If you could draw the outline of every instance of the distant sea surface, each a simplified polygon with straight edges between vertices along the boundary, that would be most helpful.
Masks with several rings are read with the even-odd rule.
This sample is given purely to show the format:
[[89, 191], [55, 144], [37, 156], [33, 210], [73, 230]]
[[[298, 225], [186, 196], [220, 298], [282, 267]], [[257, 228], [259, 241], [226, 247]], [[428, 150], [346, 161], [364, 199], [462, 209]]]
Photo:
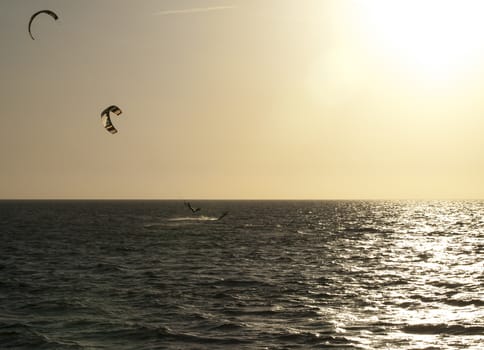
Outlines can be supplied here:
[[[484, 201], [447, 201], [419, 202], [401, 201], [191, 201], [202, 210], [194, 215], [181, 201], [0, 201], [0, 349], [415, 349], [484, 349]], [[224, 211], [230, 211], [226, 218], [216, 220]]]

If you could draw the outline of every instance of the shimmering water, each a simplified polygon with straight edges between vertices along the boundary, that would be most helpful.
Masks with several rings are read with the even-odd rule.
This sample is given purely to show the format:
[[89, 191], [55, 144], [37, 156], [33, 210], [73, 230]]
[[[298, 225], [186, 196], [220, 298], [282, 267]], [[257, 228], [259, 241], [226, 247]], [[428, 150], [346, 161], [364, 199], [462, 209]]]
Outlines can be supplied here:
[[[180, 201], [2, 201], [0, 208], [0, 348], [5, 349], [423, 349], [484, 349], [484, 202], [286, 201], [201, 201], [193, 203], [203, 208], [199, 215], [193, 215]], [[222, 220], [215, 220], [225, 209], [231, 213]]]

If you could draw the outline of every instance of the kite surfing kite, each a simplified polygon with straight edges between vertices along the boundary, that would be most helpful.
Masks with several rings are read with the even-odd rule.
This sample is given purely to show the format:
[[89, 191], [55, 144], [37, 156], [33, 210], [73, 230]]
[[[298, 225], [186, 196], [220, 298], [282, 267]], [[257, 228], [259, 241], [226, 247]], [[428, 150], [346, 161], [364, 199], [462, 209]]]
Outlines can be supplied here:
[[122, 112], [120, 108], [114, 105], [112, 105], [103, 110], [101, 114], [101, 118], [104, 128], [112, 134], [114, 134], [118, 132], [117, 130], [111, 122], [110, 113], [113, 113], [119, 116]]
[[55, 20], [57, 21], [58, 19], [58, 15], [52, 11], [50, 10], [42, 10], [33, 14], [30, 19], [28, 25], [28, 31], [32, 40], [36, 40], [35, 39], [32, 34], [31, 30], [31, 26], [33, 21], [39, 14], [44, 13], [50, 16]]

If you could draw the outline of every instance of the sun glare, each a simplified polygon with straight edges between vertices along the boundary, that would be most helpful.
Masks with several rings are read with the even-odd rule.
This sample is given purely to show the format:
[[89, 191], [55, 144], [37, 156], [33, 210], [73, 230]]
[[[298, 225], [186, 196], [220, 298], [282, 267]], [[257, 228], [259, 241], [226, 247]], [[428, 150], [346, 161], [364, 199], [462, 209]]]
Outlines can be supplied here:
[[384, 54], [389, 54], [400, 63], [405, 65], [411, 71], [426, 75], [432, 78], [444, 79], [451, 75], [465, 71], [476, 64], [482, 56], [484, 44], [484, 1], [475, 0], [369, 0], [358, 2], [363, 8], [364, 17], [367, 22], [364, 26], [370, 30], [369, 36], [375, 39], [377, 45], [386, 49]]

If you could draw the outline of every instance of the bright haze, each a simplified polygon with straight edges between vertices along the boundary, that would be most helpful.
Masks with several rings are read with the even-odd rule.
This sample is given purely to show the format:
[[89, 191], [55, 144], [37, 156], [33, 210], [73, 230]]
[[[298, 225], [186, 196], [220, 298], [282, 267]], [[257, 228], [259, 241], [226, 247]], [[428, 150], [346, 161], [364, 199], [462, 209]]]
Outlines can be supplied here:
[[[0, 198], [28, 198], [291, 199], [484, 198], [484, 2], [477, 0], [361, 0], [224, 0], [216, 1], [192, 0], [105, 0], [95, 1], [0, 1]], [[101, 125], [100, 112], [113, 103], [124, 111], [111, 119], [119, 132], [112, 136]], [[40, 14], [32, 24], [33, 41], [26, 30], [30, 15], [45, 8], [57, 12], [59, 20]]]

